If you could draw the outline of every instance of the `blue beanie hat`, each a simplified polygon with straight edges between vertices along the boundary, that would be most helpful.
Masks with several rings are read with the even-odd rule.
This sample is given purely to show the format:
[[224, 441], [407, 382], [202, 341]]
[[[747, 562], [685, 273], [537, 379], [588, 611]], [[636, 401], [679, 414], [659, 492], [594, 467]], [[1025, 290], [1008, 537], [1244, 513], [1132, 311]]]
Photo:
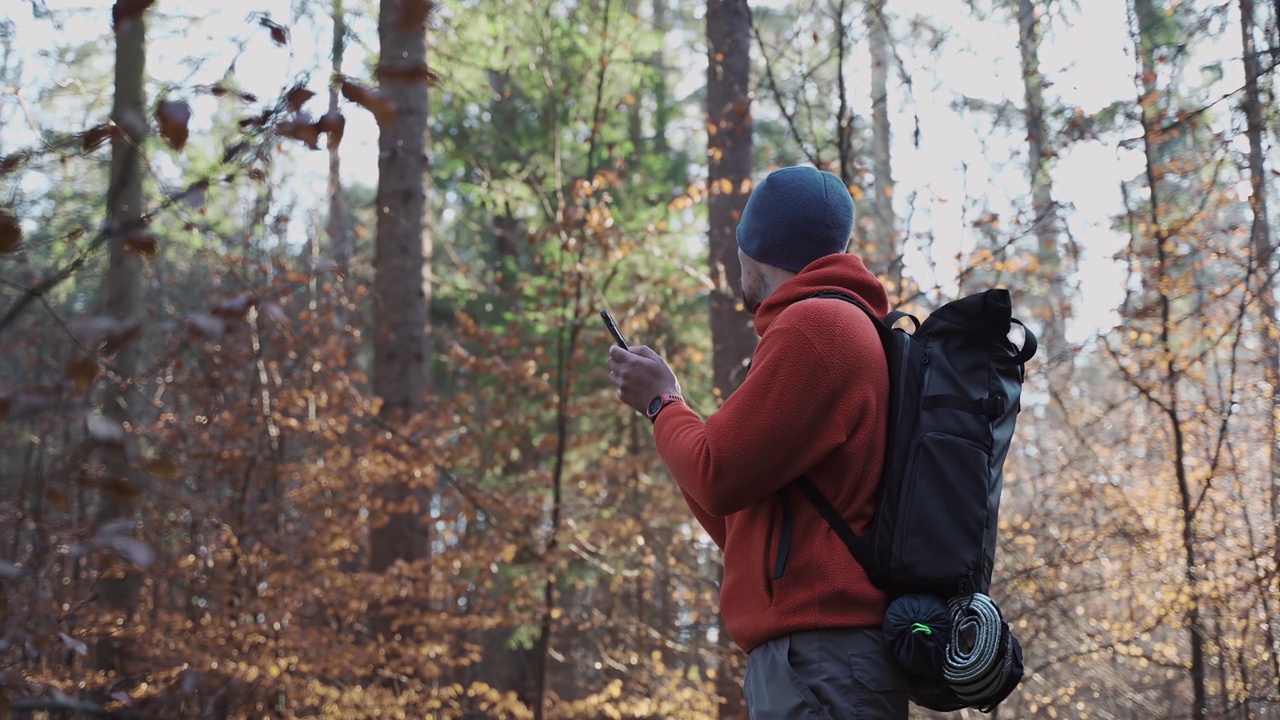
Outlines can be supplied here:
[[737, 243], [744, 253], [759, 262], [796, 273], [820, 257], [846, 252], [852, 232], [854, 220], [854, 207], [850, 193], [842, 181], [836, 175], [805, 166], [794, 166], [773, 171], [755, 187], [747, 203], [737, 228]]

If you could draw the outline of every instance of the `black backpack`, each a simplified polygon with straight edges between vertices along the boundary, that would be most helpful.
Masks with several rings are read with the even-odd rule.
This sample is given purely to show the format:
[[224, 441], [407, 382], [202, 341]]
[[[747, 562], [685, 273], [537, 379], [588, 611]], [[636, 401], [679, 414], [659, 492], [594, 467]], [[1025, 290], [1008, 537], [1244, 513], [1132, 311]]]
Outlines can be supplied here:
[[[866, 533], [858, 536], [810, 479], [804, 475], [795, 482], [879, 588], [893, 600], [891, 615], [929, 598], [951, 599], [952, 619], [942, 604], [942, 626], [955, 619], [996, 638], [995, 665], [986, 667], [981, 682], [992, 682], [975, 697], [966, 695], [935, 672], [920, 676], [907, 669], [913, 703], [942, 712], [976, 706], [988, 713], [1015, 689], [1023, 675], [1021, 649], [993, 603], [985, 601], [986, 617], [976, 620], [970, 604], [988, 592], [994, 563], [1003, 467], [1019, 410], [1024, 367], [1038, 349], [1034, 334], [1023, 326], [1025, 340], [1020, 350], [1007, 337], [1014, 323], [1008, 290], [992, 289], [942, 305], [921, 324], [914, 316], [893, 311], [883, 321], [855, 296], [824, 291], [811, 296], [846, 300], [864, 310], [878, 331], [889, 364], [890, 398], [886, 452], [876, 512]], [[896, 647], [898, 663], [915, 636], [884, 628], [888, 644]], [[934, 637], [927, 644], [933, 652], [955, 657], [945, 638]], [[904, 318], [916, 325], [914, 334], [894, 326]]]
[[[1007, 337], [1014, 322], [1008, 290], [992, 289], [942, 305], [921, 324], [914, 316], [893, 311], [883, 321], [855, 297], [837, 292], [821, 292], [811, 297], [843, 299], [861, 308], [873, 322], [885, 348], [890, 380], [888, 440], [877, 507], [871, 526], [862, 536], [855, 534], [838, 511], [808, 478], [802, 476], [795, 483], [853, 554], [873, 582], [892, 599], [911, 593], [929, 593], [946, 598], [961, 594], [988, 592], [995, 556], [1003, 466], [1014, 430], [1026, 362], [1037, 352], [1036, 338], [1024, 325], [1025, 341], [1019, 350]], [[917, 326], [913, 334], [895, 326], [904, 317]]]

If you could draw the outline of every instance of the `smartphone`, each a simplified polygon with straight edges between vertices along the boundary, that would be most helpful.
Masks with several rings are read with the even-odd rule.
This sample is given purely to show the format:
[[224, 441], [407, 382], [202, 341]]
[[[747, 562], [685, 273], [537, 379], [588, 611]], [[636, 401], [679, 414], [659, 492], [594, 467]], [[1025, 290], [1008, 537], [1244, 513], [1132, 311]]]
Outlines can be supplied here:
[[628, 349], [629, 345], [618, 329], [614, 320], [608, 310], [601, 310], [600, 314], [608, 330], [620, 347], [624, 349]]

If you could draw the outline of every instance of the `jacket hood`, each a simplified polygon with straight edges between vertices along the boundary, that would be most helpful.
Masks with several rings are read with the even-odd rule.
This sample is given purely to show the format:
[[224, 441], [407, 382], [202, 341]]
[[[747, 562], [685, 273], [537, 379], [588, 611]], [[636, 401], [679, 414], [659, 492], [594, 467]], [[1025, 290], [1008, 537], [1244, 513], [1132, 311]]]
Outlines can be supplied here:
[[888, 300], [886, 292], [880, 282], [865, 266], [859, 258], [850, 254], [841, 253], [824, 256], [807, 265], [796, 275], [782, 284], [756, 309], [754, 323], [757, 334], [762, 336], [771, 323], [789, 306], [818, 292], [833, 291], [851, 294], [861, 300], [878, 316], [882, 318], [888, 313]]

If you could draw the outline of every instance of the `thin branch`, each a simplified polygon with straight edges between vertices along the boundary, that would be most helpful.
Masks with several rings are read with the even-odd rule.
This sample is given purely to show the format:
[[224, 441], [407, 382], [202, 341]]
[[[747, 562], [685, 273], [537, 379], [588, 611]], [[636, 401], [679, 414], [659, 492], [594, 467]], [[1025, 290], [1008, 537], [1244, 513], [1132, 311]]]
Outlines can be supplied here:
[[747, 3], [746, 9], [749, 23], [763, 59], [766, 78], [768, 85], [793, 137], [806, 159], [814, 166], [820, 166], [819, 158], [808, 147], [797, 129], [793, 113], [788, 111], [774, 74], [771, 61], [749, 3]]

